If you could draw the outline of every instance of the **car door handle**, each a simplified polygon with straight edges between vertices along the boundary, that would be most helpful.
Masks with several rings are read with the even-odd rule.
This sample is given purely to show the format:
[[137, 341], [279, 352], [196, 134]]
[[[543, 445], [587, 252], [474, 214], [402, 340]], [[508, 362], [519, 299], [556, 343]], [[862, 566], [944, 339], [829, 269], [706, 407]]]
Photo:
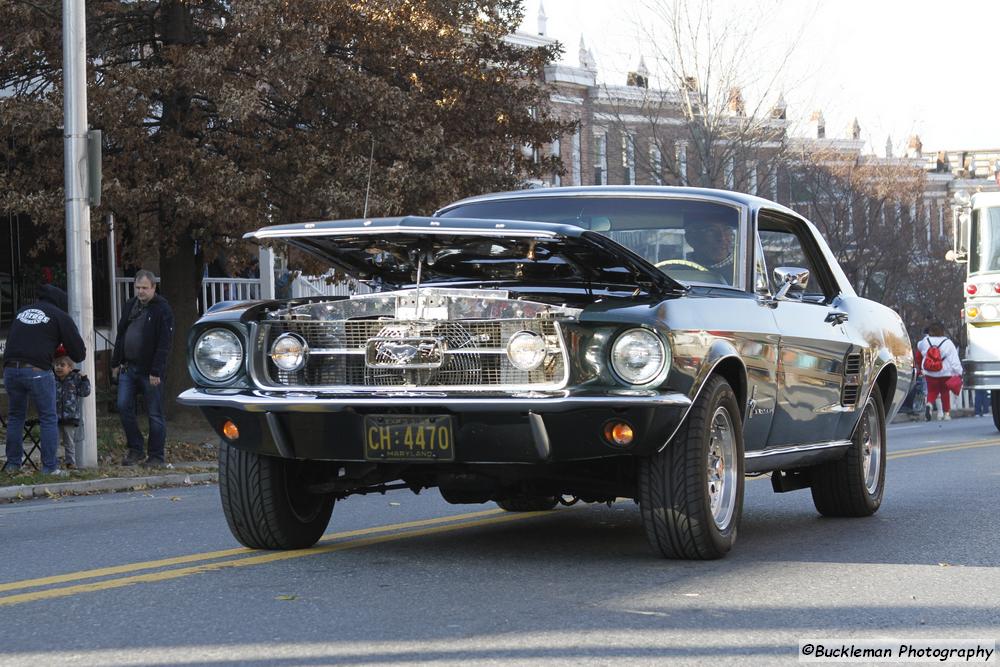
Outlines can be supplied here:
[[835, 326], [846, 322], [849, 318], [848, 313], [843, 311], [835, 310], [830, 312], [826, 315], [825, 322]]

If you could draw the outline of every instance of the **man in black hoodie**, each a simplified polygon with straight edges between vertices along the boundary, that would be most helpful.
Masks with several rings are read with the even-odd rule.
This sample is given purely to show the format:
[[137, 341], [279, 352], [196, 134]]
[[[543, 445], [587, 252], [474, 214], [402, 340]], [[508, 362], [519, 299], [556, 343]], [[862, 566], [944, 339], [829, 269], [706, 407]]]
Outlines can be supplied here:
[[84, 342], [75, 324], [66, 312], [68, 305], [67, 293], [52, 285], [43, 285], [39, 288], [37, 301], [19, 311], [11, 325], [3, 358], [3, 373], [9, 408], [8, 415], [5, 472], [19, 473], [23, 458], [23, 430], [30, 398], [37, 410], [41, 431], [42, 473], [47, 474], [66, 474], [58, 468], [57, 452], [58, 442], [58, 421], [56, 413], [56, 388], [52, 365], [55, 350], [62, 344], [71, 360], [78, 363], [84, 360], [86, 354]]

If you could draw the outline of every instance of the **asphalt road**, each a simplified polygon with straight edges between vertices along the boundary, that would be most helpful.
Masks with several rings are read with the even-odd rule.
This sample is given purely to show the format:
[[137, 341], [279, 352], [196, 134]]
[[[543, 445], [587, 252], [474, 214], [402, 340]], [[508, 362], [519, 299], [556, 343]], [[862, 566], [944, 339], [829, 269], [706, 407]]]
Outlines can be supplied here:
[[986, 418], [890, 426], [887, 492], [881, 511], [867, 519], [823, 519], [815, 513], [808, 490], [774, 495], [766, 478], [749, 481], [742, 532], [733, 553], [718, 562], [679, 562], [656, 559], [647, 546], [635, 504], [576, 506], [538, 514], [507, 514], [490, 505], [452, 507], [433, 492], [351, 498], [337, 505], [326, 538], [313, 550], [285, 553], [242, 550], [229, 535], [214, 486], [0, 504], [0, 665], [211, 665], [414, 664], [730, 664], [795, 663], [800, 640], [878, 638], [1000, 638], [1000, 435]]

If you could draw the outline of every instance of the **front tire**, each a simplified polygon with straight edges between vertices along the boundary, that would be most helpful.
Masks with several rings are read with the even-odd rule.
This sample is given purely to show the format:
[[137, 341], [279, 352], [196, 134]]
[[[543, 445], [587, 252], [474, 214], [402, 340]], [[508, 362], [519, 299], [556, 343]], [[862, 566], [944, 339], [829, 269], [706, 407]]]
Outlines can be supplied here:
[[811, 470], [811, 488], [814, 505], [821, 515], [832, 517], [860, 517], [872, 515], [879, 509], [884, 492], [886, 453], [886, 427], [883, 400], [876, 386], [868, 399], [852, 440], [852, 445], [845, 458], [816, 466]]
[[329, 522], [335, 501], [331, 494], [313, 494], [305, 492], [305, 486], [310, 480], [310, 471], [316, 470], [317, 463], [271, 457], [238, 449], [223, 441], [219, 449], [219, 487], [223, 510], [232, 533], [239, 542], [249, 548], [279, 550], [307, 548], [315, 544], [323, 534]]
[[735, 541], [742, 514], [744, 487], [744, 454], [741, 418], [736, 396], [729, 384], [719, 375], [708, 380], [675, 437], [662, 451], [641, 461], [639, 473], [640, 512], [647, 537], [653, 549], [666, 558], [700, 560], [720, 558], [730, 550]]
[[1000, 390], [991, 390], [991, 411], [994, 424], [998, 431], [1000, 431]]

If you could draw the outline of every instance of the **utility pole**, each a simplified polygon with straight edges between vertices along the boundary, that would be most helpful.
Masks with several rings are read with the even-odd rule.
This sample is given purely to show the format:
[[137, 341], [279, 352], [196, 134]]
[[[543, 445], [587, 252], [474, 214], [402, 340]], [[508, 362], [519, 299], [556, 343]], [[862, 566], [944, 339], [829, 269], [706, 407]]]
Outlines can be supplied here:
[[[88, 192], [86, 58], [85, 0], [63, 0], [64, 142], [64, 165], [67, 271], [70, 314], [89, 349], [81, 371], [95, 383], [93, 307], [91, 264], [90, 202]], [[83, 451], [77, 452], [77, 463], [82, 467], [95, 467], [97, 463], [96, 428], [96, 403], [93, 391], [83, 402], [82, 410], [85, 433]]]

